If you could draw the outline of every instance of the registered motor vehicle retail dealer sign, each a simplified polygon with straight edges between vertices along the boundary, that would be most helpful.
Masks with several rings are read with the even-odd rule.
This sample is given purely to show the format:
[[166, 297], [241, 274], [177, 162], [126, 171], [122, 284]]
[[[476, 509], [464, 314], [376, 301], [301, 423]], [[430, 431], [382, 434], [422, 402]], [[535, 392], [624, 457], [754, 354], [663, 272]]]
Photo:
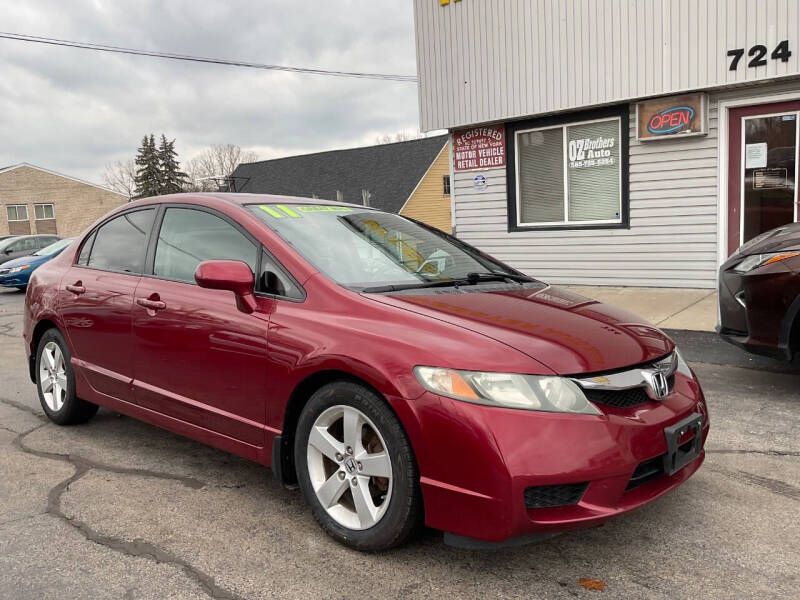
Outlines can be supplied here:
[[455, 155], [454, 166], [454, 171], [464, 171], [505, 166], [506, 159], [505, 128], [502, 124], [494, 126], [485, 126], [456, 131], [453, 136], [453, 143]]

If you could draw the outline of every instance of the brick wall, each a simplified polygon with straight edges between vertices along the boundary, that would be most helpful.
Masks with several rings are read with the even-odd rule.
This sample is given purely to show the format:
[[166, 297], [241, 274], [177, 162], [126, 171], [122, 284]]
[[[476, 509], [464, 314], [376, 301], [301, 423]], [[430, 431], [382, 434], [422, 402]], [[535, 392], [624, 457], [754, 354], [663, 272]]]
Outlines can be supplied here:
[[[99, 218], [114, 208], [126, 202], [127, 198], [122, 195], [85, 183], [27, 166], [22, 166], [0, 173], [0, 235], [15, 233], [20, 227], [29, 228], [31, 233], [56, 233], [64, 238], [78, 235]], [[10, 204], [25, 204], [28, 208], [29, 225], [22, 222], [12, 222], [10, 228], [5, 207]], [[36, 220], [34, 204], [54, 204], [54, 219]]]

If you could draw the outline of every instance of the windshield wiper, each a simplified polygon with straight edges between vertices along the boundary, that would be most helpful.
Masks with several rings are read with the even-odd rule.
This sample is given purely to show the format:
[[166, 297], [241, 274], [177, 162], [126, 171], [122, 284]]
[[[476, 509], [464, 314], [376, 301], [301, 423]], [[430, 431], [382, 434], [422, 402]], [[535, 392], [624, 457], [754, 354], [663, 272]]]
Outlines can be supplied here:
[[522, 284], [526, 282], [532, 282], [536, 280], [521, 275], [498, 273], [493, 272], [489, 273], [470, 272], [464, 278], [460, 278], [447, 280], [439, 280], [405, 284], [392, 284], [363, 288], [360, 292], [367, 293], [379, 293], [417, 289], [445, 287], [456, 287], [469, 285], [473, 285], [484, 282], [503, 281], [510, 281]]

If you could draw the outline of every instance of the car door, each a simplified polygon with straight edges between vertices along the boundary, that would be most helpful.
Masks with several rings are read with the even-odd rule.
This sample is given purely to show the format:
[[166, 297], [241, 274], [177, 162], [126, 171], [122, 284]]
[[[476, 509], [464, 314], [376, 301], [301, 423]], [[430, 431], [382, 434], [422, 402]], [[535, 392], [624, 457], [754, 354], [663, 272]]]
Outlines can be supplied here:
[[132, 349], [132, 309], [135, 290], [145, 263], [147, 243], [156, 212], [155, 206], [127, 212], [103, 223], [84, 241], [76, 261], [67, 271], [61, 282], [59, 308], [73, 353], [72, 362], [96, 391], [129, 402], [134, 401], [131, 386], [133, 376]]
[[198, 265], [205, 260], [230, 259], [244, 261], [255, 271], [260, 247], [248, 233], [226, 216], [200, 207], [174, 206], [166, 208], [150, 251], [151, 274], [142, 278], [136, 290], [133, 321], [134, 341], [133, 355], [135, 376], [134, 389], [137, 403], [145, 407], [256, 446], [263, 446], [267, 391], [266, 340], [271, 299], [257, 298], [258, 310], [250, 314], [239, 311], [232, 292], [199, 288], [195, 283], [194, 274]]

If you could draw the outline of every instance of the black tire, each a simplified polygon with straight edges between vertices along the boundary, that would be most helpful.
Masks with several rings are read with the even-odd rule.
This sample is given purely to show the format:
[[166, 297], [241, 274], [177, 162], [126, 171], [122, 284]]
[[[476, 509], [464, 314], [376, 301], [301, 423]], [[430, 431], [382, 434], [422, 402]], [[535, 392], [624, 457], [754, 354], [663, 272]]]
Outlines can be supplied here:
[[[36, 370], [35, 368], [37, 390], [42, 407], [47, 417], [53, 422], [59, 425], [72, 425], [86, 422], [92, 418], [98, 410], [98, 406], [78, 398], [75, 394], [75, 375], [70, 363], [71, 354], [68, 346], [61, 333], [54, 328], [46, 331], [42, 336], [37, 347], [36, 356]], [[43, 390], [41, 370], [44, 349], [51, 343], [57, 344], [61, 352], [64, 360], [64, 369], [67, 384], [63, 404], [58, 410], [53, 410], [47, 403]]]
[[[423, 520], [423, 504], [420, 490], [418, 470], [412, 448], [405, 432], [397, 417], [382, 397], [366, 387], [349, 381], [340, 381], [327, 384], [313, 394], [304, 408], [299, 420], [295, 436], [294, 453], [298, 482], [315, 519], [327, 534], [346, 546], [362, 551], [383, 551], [403, 544], [420, 530]], [[340, 405], [354, 407], [369, 418], [383, 437], [392, 467], [392, 482], [388, 508], [381, 519], [370, 528], [361, 530], [347, 528], [330, 516], [317, 497], [309, 475], [307, 455], [308, 442], [311, 430], [318, 417], [329, 408]]]

